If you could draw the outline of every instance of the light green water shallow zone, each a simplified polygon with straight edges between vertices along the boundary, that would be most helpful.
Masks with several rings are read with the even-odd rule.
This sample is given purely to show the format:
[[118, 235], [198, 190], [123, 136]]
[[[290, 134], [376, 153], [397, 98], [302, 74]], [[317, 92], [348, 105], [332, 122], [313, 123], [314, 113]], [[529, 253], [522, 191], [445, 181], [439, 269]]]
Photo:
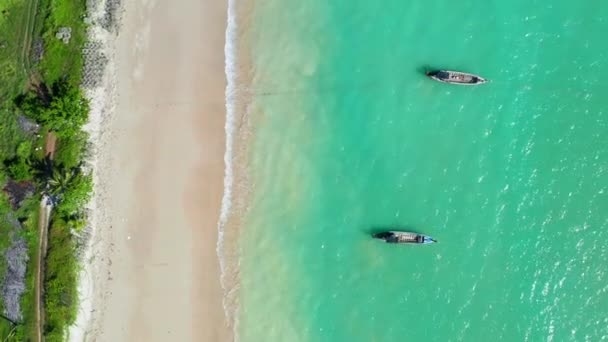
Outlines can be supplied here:
[[[608, 80], [608, 3], [564, 1], [457, 1], [274, 0], [257, 2], [253, 28], [248, 34], [256, 75], [251, 89], [255, 95], [251, 114], [256, 124], [251, 149], [251, 182], [254, 190], [241, 241], [242, 250], [239, 334], [242, 341], [486, 341], [598, 341], [608, 338], [608, 281], [605, 270], [608, 253], [608, 149], [604, 137], [608, 130]], [[369, 239], [373, 228], [410, 228], [436, 237], [441, 243], [429, 246], [391, 246]], [[432, 82], [422, 74], [426, 67], [474, 71], [493, 82], [479, 87], [459, 87]]]

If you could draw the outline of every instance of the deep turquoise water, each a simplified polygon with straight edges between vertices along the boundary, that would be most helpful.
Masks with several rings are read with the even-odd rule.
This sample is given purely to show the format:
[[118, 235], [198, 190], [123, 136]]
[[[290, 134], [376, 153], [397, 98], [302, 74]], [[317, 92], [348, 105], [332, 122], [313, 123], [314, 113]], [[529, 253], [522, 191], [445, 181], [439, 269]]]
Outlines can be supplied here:
[[[606, 274], [608, 251], [608, 116], [608, 3], [597, 1], [464, 1], [268, 0], [255, 3], [251, 27], [245, 32], [256, 77], [248, 87], [254, 95], [248, 114], [254, 124], [250, 148], [250, 209], [241, 228], [239, 340], [243, 341], [607, 341], [608, 337], [608, 278]], [[374, 241], [368, 236], [374, 228], [407, 228], [435, 236], [441, 243], [429, 246], [391, 246]], [[422, 74], [429, 67], [470, 71], [491, 79], [491, 83], [477, 87], [459, 87], [432, 82]]]

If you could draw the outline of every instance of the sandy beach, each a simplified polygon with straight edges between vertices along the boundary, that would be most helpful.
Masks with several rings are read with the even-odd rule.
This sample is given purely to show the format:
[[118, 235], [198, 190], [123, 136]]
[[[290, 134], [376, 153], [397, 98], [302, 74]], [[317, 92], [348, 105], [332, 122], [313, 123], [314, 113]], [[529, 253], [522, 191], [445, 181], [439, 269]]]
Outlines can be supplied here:
[[230, 339], [223, 309], [218, 258], [216, 253], [217, 227], [223, 190], [225, 140], [224, 135], [225, 110], [224, 41], [226, 22], [226, 3], [219, 1], [184, 0], [175, 2], [164, 0], [124, 1], [121, 25], [112, 61], [115, 77], [114, 101], [112, 119], [107, 123], [98, 143], [96, 205], [103, 213], [98, 213], [92, 247], [95, 251], [88, 266], [93, 291], [85, 296], [91, 303], [91, 312], [82, 339], [94, 341], [225, 341]]

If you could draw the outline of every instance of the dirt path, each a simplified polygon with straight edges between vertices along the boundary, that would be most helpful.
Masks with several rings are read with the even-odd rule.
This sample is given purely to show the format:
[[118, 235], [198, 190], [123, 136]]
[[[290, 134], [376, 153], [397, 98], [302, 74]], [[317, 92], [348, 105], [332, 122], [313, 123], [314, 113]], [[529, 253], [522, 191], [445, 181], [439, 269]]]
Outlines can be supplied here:
[[[40, 206], [38, 225], [39, 233], [38, 258], [36, 265], [35, 282], [35, 293], [36, 329], [36, 342], [43, 342], [44, 318], [43, 296], [44, 276], [44, 263], [47, 251], [48, 231], [52, 206], [48, 200], [47, 196], [43, 196]], [[45, 156], [52, 160], [54, 156], [57, 137], [51, 132], [46, 134], [45, 143]]]
[[47, 157], [51, 160], [55, 159], [54, 158], [55, 149], [57, 138], [52, 132], [50, 132], [46, 135], [45, 144], [45, 150], [44, 148], [45, 153], [45, 157]]

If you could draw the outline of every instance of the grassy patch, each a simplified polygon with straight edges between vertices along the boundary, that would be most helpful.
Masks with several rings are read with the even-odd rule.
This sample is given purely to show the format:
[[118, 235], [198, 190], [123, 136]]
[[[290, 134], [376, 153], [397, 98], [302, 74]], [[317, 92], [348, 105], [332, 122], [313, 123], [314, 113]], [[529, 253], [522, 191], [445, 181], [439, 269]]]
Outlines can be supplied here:
[[[25, 90], [27, 75], [28, 75], [27, 62], [29, 46], [24, 46], [24, 41], [28, 40], [30, 26], [28, 22], [31, 18], [28, 14], [30, 7], [36, 0], [1, 0], [0, 5], [0, 188], [3, 188], [8, 177], [7, 172], [6, 161], [17, 157], [17, 149], [22, 145], [21, 152], [26, 153], [28, 148], [27, 144], [30, 139], [18, 127], [13, 99]], [[6, 261], [3, 254], [10, 243], [11, 232], [15, 230], [7, 219], [7, 214], [12, 212], [5, 194], [0, 191], [0, 283], [6, 271]], [[12, 324], [4, 319], [0, 318], [0, 340], [21, 341], [19, 330], [21, 326], [14, 330]], [[24, 213], [11, 213], [16, 217]], [[0, 312], [4, 311], [0, 302]], [[27, 213], [33, 215], [37, 215], [34, 209], [34, 213]], [[31, 141], [32, 147], [35, 142]]]
[[0, 126], [0, 160], [4, 160], [12, 158], [15, 156], [17, 146], [23, 141], [25, 140], [25, 136], [18, 127], [15, 114], [12, 108], [8, 103], [3, 106], [0, 106], [0, 122], [2, 123]]
[[17, 338], [17, 333], [16, 331], [18, 327], [13, 325], [13, 324], [3, 318], [0, 318], [0, 339], [3, 341], [19, 341]]
[[[40, 3], [39, 16], [45, 18], [42, 27], [41, 34], [44, 44], [44, 56], [39, 64], [38, 69], [44, 81], [48, 84], [52, 84], [63, 79], [69, 79], [72, 85], [78, 86], [81, 80], [83, 60], [82, 53], [82, 49], [86, 39], [86, 26], [83, 19], [86, 13], [86, 0], [45, 0]], [[67, 44], [57, 38], [56, 35], [61, 27], [66, 27], [71, 28], [71, 38]]]
[[51, 228], [49, 232], [49, 247], [46, 260], [45, 305], [46, 311], [45, 337], [47, 341], [62, 341], [66, 331], [69, 326], [74, 323], [76, 316], [78, 295], [77, 291], [78, 265], [78, 261], [75, 254], [76, 246], [71, 234], [71, 228], [64, 220], [54, 220]]
[[23, 90], [27, 73], [24, 63], [24, 52], [23, 43], [27, 30], [28, 12], [27, 14], [28, 6], [33, 0], [2, 0], [0, 3], [0, 103], [7, 101]]

